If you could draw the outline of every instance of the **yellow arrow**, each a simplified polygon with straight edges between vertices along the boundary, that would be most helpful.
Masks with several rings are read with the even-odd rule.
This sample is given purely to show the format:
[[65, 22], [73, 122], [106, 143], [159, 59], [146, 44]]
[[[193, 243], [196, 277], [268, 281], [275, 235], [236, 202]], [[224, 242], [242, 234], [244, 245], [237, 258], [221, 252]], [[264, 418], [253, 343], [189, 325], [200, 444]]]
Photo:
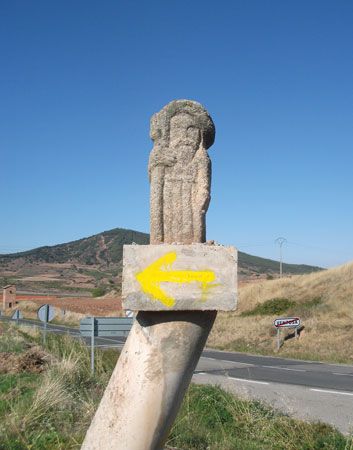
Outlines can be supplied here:
[[208, 284], [215, 280], [215, 274], [211, 271], [173, 271], [171, 266], [177, 257], [176, 252], [169, 252], [154, 262], [141, 272], [136, 274], [136, 278], [140, 284], [143, 291], [145, 293], [154, 299], [161, 301], [165, 306], [170, 307], [174, 306], [175, 302], [175, 299], [167, 295], [160, 287], [160, 283], [164, 282], [179, 283], [190, 283], [195, 281], [201, 283], [202, 294], [205, 294], [208, 288]]

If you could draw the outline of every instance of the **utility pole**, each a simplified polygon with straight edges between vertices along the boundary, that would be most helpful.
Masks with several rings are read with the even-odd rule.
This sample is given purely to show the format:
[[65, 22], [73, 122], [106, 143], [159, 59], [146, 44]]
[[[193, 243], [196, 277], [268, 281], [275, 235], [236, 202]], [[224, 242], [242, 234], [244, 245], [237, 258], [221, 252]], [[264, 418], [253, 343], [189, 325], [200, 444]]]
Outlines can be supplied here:
[[282, 278], [282, 272], [283, 274], [282, 267], [282, 248], [283, 244], [287, 242], [287, 239], [283, 237], [279, 237], [275, 240], [275, 244], [277, 244], [279, 245], [280, 253], [280, 278]]

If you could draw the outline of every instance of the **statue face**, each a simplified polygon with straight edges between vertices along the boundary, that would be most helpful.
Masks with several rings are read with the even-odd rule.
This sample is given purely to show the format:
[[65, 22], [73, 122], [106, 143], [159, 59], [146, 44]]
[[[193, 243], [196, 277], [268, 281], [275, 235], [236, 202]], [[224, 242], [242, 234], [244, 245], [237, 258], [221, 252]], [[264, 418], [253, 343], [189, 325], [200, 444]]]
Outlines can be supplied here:
[[182, 113], [175, 116], [173, 116], [170, 122], [170, 146], [174, 151], [178, 162], [188, 163], [192, 160], [199, 147], [201, 139], [201, 134], [199, 128], [196, 127], [192, 116], [186, 113]]

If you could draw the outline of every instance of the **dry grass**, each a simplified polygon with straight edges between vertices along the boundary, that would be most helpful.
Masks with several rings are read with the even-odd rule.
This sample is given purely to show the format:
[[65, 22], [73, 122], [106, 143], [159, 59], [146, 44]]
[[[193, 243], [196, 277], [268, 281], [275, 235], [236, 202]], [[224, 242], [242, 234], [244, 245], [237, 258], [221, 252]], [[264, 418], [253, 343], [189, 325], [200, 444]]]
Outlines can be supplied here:
[[[297, 303], [282, 315], [299, 315], [305, 328], [298, 340], [291, 339], [286, 341], [280, 351], [282, 356], [331, 361], [353, 363], [353, 349], [351, 345], [353, 337], [353, 262], [336, 268], [311, 274], [266, 281], [245, 286], [240, 289], [238, 303], [238, 310], [233, 313], [220, 313], [208, 342], [209, 346], [224, 349], [254, 352], [265, 354], [275, 354], [275, 343], [273, 321], [279, 315], [268, 315], [240, 316], [244, 312], [253, 310], [256, 306], [274, 298], [287, 298]], [[311, 307], [307, 306], [314, 299], [320, 299], [320, 304]]]
[[[69, 336], [48, 334], [44, 352], [48, 357], [44, 370], [37, 373], [32, 373], [27, 366], [17, 373], [10, 373], [0, 374], [0, 449], [35, 449], [42, 450], [59, 449], [63, 450], [80, 448], [80, 444], [117, 360], [118, 354], [115, 350], [102, 351], [96, 350], [96, 373], [92, 375], [90, 369], [90, 352], [84, 343]], [[25, 349], [28, 345], [41, 344], [41, 338], [40, 333], [27, 333], [30, 329], [25, 327], [6, 324], [6, 333], [0, 334], [0, 348], [7, 334], [12, 337], [12, 350], [16, 350], [19, 340], [25, 340], [24, 348], [19, 356], [25, 356]]]
[[[62, 313], [62, 309], [55, 307], [56, 315], [53, 321], [55, 323], [67, 325], [73, 325], [77, 326], [82, 318], [86, 317], [89, 314], [84, 314], [67, 310], [65, 310], [65, 314]], [[34, 319], [38, 319], [37, 312], [40, 306], [39, 304], [32, 301], [21, 301], [16, 307], [21, 310], [25, 318]], [[9, 316], [13, 314], [14, 309], [6, 309], [4, 314]]]

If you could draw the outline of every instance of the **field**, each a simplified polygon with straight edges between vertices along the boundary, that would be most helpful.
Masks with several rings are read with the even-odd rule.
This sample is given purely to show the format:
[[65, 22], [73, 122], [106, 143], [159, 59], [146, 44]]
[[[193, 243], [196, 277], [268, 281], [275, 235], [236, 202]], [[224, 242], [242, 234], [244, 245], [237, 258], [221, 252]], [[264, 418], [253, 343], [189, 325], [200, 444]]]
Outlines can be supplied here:
[[[353, 349], [351, 345], [353, 338], [353, 262], [330, 270], [272, 280], [263, 280], [251, 283], [242, 283], [239, 289], [238, 309], [233, 313], [219, 313], [207, 345], [219, 349], [269, 355], [277, 354], [275, 332], [273, 322], [275, 318], [283, 316], [299, 316], [303, 325], [298, 339], [294, 339], [293, 331], [282, 332], [283, 342], [279, 352], [280, 356], [340, 363], [353, 363]], [[82, 317], [89, 315], [103, 316], [122, 315], [120, 295], [112, 293], [100, 298], [64, 297], [18, 296], [20, 309], [24, 311], [27, 317], [35, 317], [38, 306], [44, 303], [49, 303], [61, 310], [66, 310], [66, 315], [58, 314], [56, 320], [76, 325]]]
[[[16, 296], [18, 303], [16, 306], [23, 314], [24, 318], [33, 319], [38, 319], [37, 315], [37, 311], [40, 306], [44, 304], [49, 304], [55, 307], [56, 311], [56, 315], [52, 323], [62, 324], [70, 326], [78, 327], [81, 319], [88, 316], [111, 316], [120, 317], [125, 315], [121, 308], [121, 299], [114, 294], [111, 297], [109, 294], [102, 298], [87, 298], [81, 297], [77, 298], [71, 297], [40, 296], [30, 295], [20, 295]], [[5, 315], [12, 316], [14, 309], [7, 308], [4, 312]]]
[[[89, 367], [89, 350], [79, 342], [67, 336], [48, 335], [46, 346], [42, 347], [40, 333], [30, 328], [0, 323], [0, 448], [10, 450], [62, 450], [79, 449], [119, 354], [114, 350], [96, 351], [96, 373], [92, 377]], [[330, 426], [319, 423], [307, 423], [289, 418], [258, 402], [241, 400], [217, 387], [192, 385], [188, 392], [167, 442], [165, 449], [190, 450], [312, 450], [318, 449], [335, 450], [353, 450], [352, 437], [346, 437]]]
[[353, 348], [351, 344], [353, 339], [353, 262], [336, 268], [320, 272], [245, 285], [239, 290], [238, 309], [235, 313], [219, 313], [213, 330], [208, 342], [208, 346], [221, 349], [269, 355], [277, 354], [276, 346], [275, 331], [273, 324], [274, 319], [282, 316], [297, 316], [301, 318], [303, 327], [298, 340], [294, 339], [292, 330], [285, 333], [286, 339], [279, 352], [280, 356], [353, 364]]

